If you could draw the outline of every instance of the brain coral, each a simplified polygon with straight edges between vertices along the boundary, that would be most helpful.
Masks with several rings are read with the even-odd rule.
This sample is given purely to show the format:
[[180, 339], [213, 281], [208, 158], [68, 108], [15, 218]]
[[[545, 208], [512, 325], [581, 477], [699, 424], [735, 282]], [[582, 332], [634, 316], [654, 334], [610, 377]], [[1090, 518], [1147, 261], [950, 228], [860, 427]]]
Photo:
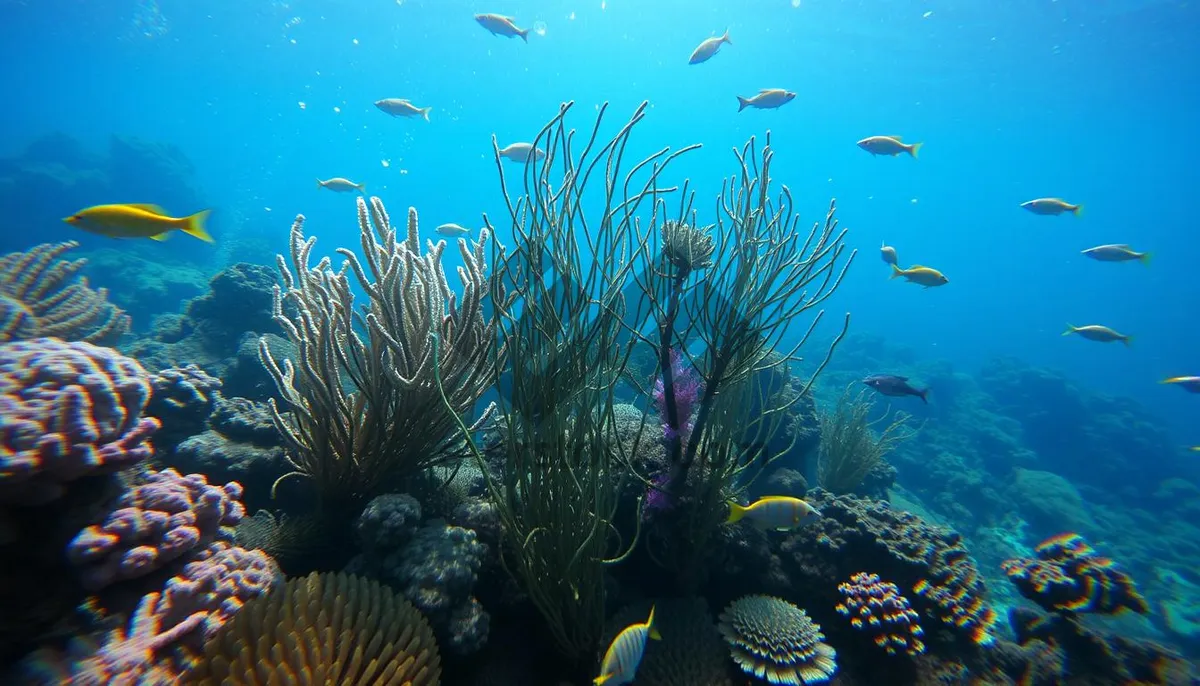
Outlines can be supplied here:
[[823, 642], [824, 636], [817, 625], [801, 609], [781, 599], [769, 596], [750, 595], [733, 602], [721, 615], [719, 629], [730, 649], [732, 657], [744, 671], [775, 684], [795, 685], [821, 683], [829, 680], [836, 671], [836, 650]]

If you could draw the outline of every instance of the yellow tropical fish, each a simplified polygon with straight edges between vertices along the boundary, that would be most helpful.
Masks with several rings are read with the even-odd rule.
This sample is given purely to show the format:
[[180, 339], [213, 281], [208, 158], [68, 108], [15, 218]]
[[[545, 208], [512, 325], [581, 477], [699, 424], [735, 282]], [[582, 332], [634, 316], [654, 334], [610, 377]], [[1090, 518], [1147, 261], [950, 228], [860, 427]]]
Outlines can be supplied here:
[[894, 263], [892, 266], [893, 272], [890, 278], [902, 277], [911, 282], [930, 288], [944, 285], [950, 281], [939, 270], [919, 265], [914, 265], [907, 269], [903, 269]]
[[203, 226], [211, 210], [204, 210], [186, 217], [178, 218], [170, 217], [163, 208], [152, 204], [132, 204], [120, 204], [98, 205], [84, 209], [64, 219], [66, 223], [89, 232], [114, 238], [149, 238], [160, 241], [165, 240], [171, 232], [177, 230], [207, 242], [214, 242]]
[[1185, 390], [1191, 393], [1200, 393], [1200, 376], [1178, 376], [1166, 379], [1160, 383], [1166, 384], [1177, 385], [1181, 387]]
[[622, 630], [613, 640], [603, 658], [600, 675], [593, 680], [594, 686], [617, 686], [632, 683], [643, 656], [647, 639], [661, 640], [661, 636], [654, 626], [654, 607], [652, 607], [648, 619], [643, 623], [634, 623]]
[[1106, 326], [1098, 325], [1089, 325], [1078, 327], [1068, 324], [1067, 329], [1062, 335], [1067, 336], [1073, 334], [1077, 334], [1086, 339], [1094, 341], [1107, 343], [1109, 342], [1120, 341], [1128, 347], [1131, 343], [1133, 336], [1122, 334]]
[[730, 502], [730, 514], [725, 523], [729, 524], [737, 522], [744, 518], [749, 520], [759, 527], [781, 531], [791, 530], [800, 526], [821, 519], [822, 513], [802, 499], [786, 496], [765, 496], [748, 506], [743, 506], [735, 502]]

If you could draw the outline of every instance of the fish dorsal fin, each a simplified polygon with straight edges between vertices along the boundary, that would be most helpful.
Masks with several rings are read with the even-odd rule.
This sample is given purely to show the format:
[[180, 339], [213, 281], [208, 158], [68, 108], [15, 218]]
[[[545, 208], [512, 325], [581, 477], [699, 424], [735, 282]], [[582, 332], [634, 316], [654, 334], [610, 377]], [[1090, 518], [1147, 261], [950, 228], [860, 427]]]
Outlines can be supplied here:
[[145, 211], [162, 216], [169, 216], [166, 210], [160, 206], [154, 204], [142, 203], [128, 203], [127, 206]]
[[930, 269], [929, 268], [922, 265], [916, 264], [909, 266], [909, 270], [928, 269]]
[[902, 141], [903, 137], [899, 135], [886, 135], [882, 137], [893, 139], [897, 141]]

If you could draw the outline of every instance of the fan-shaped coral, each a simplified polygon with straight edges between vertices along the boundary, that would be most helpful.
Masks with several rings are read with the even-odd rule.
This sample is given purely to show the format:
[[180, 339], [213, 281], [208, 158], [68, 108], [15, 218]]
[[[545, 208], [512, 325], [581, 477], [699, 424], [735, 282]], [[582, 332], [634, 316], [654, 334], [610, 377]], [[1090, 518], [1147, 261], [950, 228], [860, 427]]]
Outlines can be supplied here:
[[1132, 579], [1109, 558], [1102, 557], [1078, 534], [1068, 533], [1052, 537], [1042, 542], [1035, 550], [1036, 558], [1018, 558], [1005, 561], [1001, 567], [1021, 593], [1047, 610], [1055, 612], [1089, 612], [1103, 614], [1119, 614], [1127, 610], [1145, 615], [1149, 610], [1148, 604], [1138, 591]]
[[813, 684], [828, 681], [836, 671], [836, 650], [823, 642], [824, 636], [817, 625], [799, 608], [781, 599], [769, 596], [750, 595], [733, 602], [721, 615], [719, 629], [730, 649], [733, 659], [744, 671], [775, 684]]
[[848, 618], [855, 629], [868, 631], [875, 643], [890, 654], [902, 652], [912, 655], [924, 653], [924, 645], [921, 639], [923, 632], [919, 622], [919, 615], [900, 592], [895, 584], [881, 581], [878, 575], [861, 572], [854, 575], [848, 582], [840, 584], [838, 589], [846, 599], [834, 609]]
[[[662, 636], [661, 640], [647, 642], [645, 651], [637, 672], [636, 685], [641, 686], [731, 686], [733, 682], [730, 676], [726, 650], [706, 602], [700, 598], [660, 599], [655, 602], [655, 626]], [[644, 621], [650, 610], [651, 602], [631, 604], [618, 612], [607, 622], [608, 629], [600, 645], [607, 646], [620, 630], [636, 622]]]
[[102, 344], [116, 342], [129, 327], [130, 319], [123, 311], [108, 302], [106, 289], [92, 290], [78, 272], [86, 263], [85, 259], [70, 261], [57, 259], [64, 253], [78, 246], [76, 241], [38, 245], [25, 252], [12, 253], [0, 257], [0, 342], [45, 337], [55, 337], [70, 341], [82, 341]]
[[440, 659], [431, 629], [418, 611], [400, 596], [376, 582], [350, 575], [316, 573], [289, 581], [282, 589], [250, 602], [205, 646], [205, 660], [188, 676], [188, 683], [209, 684], [305, 683], [335, 686], [363, 684], [433, 686], [440, 683]]

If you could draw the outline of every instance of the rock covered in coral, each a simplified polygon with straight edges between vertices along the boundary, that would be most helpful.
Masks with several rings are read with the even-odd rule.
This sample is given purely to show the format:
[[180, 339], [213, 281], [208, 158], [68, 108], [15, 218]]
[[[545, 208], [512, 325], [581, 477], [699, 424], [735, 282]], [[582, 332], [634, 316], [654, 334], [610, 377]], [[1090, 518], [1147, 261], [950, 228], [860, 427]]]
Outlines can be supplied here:
[[355, 526], [364, 552], [369, 556], [381, 556], [400, 549], [411, 541], [421, 524], [422, 511], [420, 503], [409, 494], [384, 494], [371, 500], [360, 515]]
[[158, 418], [162, 424], [158, 442], [160, 449], [177, 444], [182, 438], [195, 434], [203, 429], [220, 395], [221, 380], [208, 374], [196, 365], [189, 365], [164, 369], [155, 374], [152, 383], [153, 393], [146, 411], [148, 415]]
[[1049, 611], [1110, 614], [1119, 614], [1127, 610], [1140, 614], [1149, 613], [1149, 605], [1138, 591], [1132, 579], [1109, 558], [1101, 557], [1079, 534], [1062, 534], [1043, 541], [1035, 550], [1036, 558], [1018, 558], [1005, 561], [1001, 567], [1023, 595]]
[[59, 498], [66, 483], [88, 475], [113, 473], [140, 462], [153, 454], [148, 439], [160, 427], [157, 420], [142, 416], [150, 395], [150, 378], [137, 362], [113, 350], [82, 342], [67, 343], [57, 339], [38, 339], [0, 344], [0, 442], [0, 502], [39, 503]]
[[836, 650], [824, 642], [820, 627], [811, 620], [803, 610], [781, 599], [769, 596], [754, 595], [741, 598], [727, 607], [720, 617], [719, 630], [729, 648], [734, 661], [746, 672], [774, 684], [813, 684], [827, 682], [837, 670]]
[[774, 470], [767, 478], [765, 483], [766, 489], [770, 494], [797, 497], [802, 497], [808, 489], [809, 485], [803, 474], [797, 470], [784, 467]]
[[1048, 471], [1017, 468], [1013, 473], [1011, 482], [1005, 493], [1019, 508], [1021, 514], [1032, 526], [1037, 534], [1046, 535], [1063, 530], [1076, 531], [1094, 531], [1097, 525], [1090, 513], [1086, 502], [1072, 483], [1061, 476]]
[[206, 473], [218, 481], [235, 481], [243, 485], [245, 491], [243, 499], [251, 509], [269, 506], [271, 487], [286, 471], [286, 461], [282, 448], [278, 446], [262, 446], [251, 443], [235, 441], [218, 431], [208, 430], [184, 440], [178, 445], [167, 460], [174, 466], [182, 470]]
[[123, 495], [102, 522], [85, 528], [68, 544], [67, 557], [78, 569], [85, 588], [97, 590], [115, 582], [139, 577], [161, 568], [195, 549], [203, 548], [216, 540], [229, 540], [233, 532], [225, 528], [236, 526], [245, 513], [240, 501], [241, 487], [235, 481], [220, 487], [210, 485], [203, 474], [181, 475], [172, 469], [150, 474], [148, 479]]
[[905, 653], [913, 656], [924, 652], [923, 633], [919, 622], [920, 616], [911, 606], [907, 598], [901, 594], [895, 584], [883, 581], [875, 574], [860, 572], [837, 587], [845, 599], [835, 607], [837, 612], [847, 618], [856, 630], [865, 631], [875, 644], [890, 654]]

